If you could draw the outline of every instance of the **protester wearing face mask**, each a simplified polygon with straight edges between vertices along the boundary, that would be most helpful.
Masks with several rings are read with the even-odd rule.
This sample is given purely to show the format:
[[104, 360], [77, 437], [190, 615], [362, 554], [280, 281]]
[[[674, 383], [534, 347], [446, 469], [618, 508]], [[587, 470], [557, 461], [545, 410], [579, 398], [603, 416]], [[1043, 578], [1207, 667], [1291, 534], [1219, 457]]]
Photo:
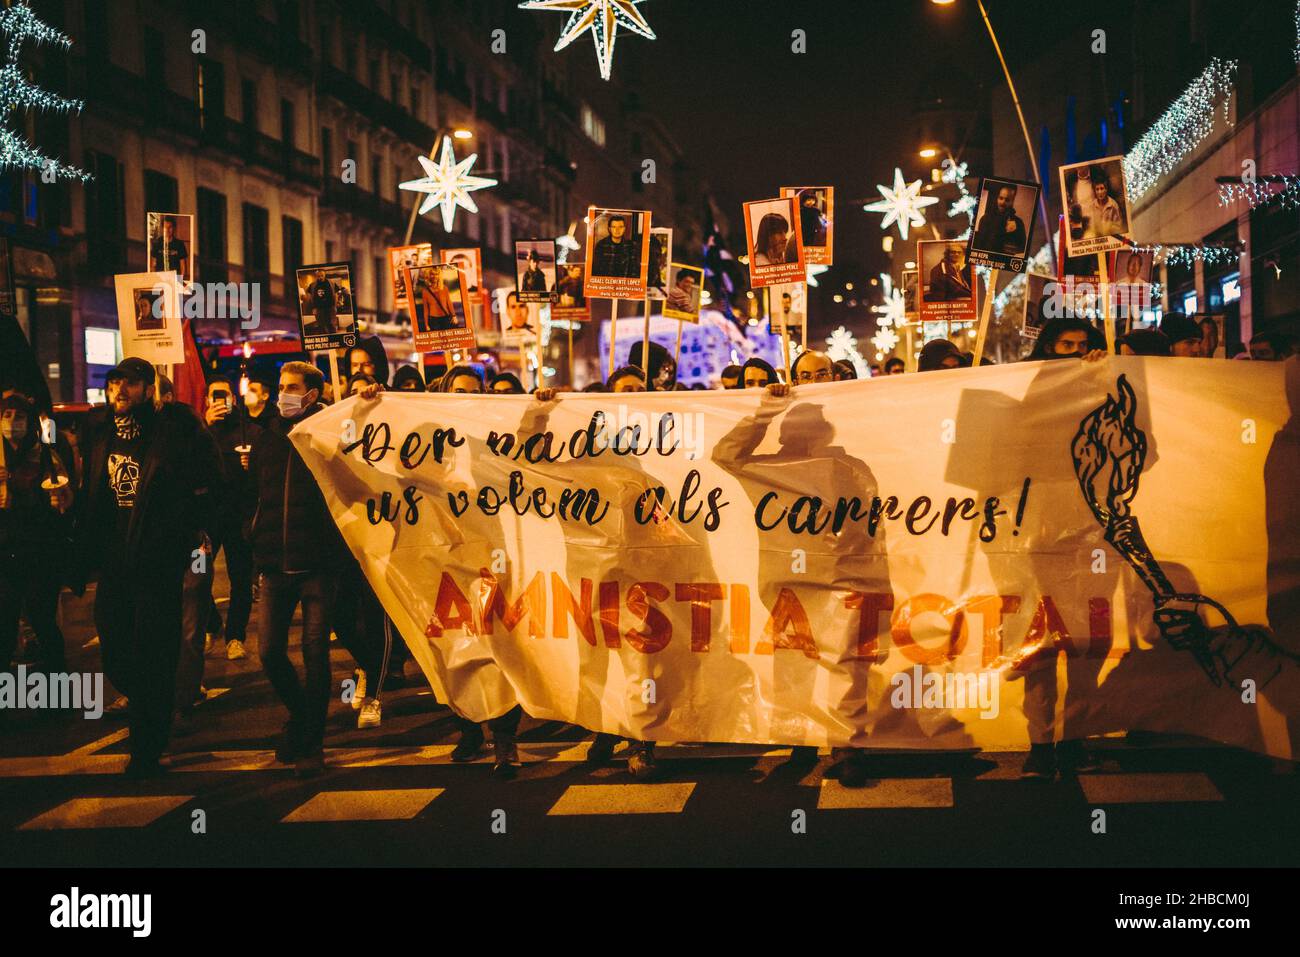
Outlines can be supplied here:
[[84, 449], [83, 508], [79, 518], [75, 555], [80, 562], [79, 581], [98, 567], [100, 573], [94, 612], [101, 643], [104, 670], [117, 690], [129, 698], [131, 759], [126, 772], [131, 777], [152, 777], [163, 770], [160, 760], [170, 736], [182, 626], [182, 589], [185, 570], [191, 566], [193, 542], [212, 523], [213, 491], [222, 482], [221, 456], [212, 438], [186, 404], [155, 402], [157, 383], [154, 367], [140, 358], [127, 358], [107, 374], [107, 407], [105, 417], [89, 425]]
[[[315, 479], [287, 435], [295, 425], [322, 410], [323, 374], [314, 366], [304, 362], [288, 362], [281, 368], [278, 403], [279, 415], [254, 441], [248, 468], [257, 489], [257, 505], [250, 532], [255, 565], [262, 577], [259, 646], [264, 671], [290, 715], [275, 757], [282, 763], [293, 763], [298, 776], [310, 776], [323, 771], [323, 740], [330, 696], [329, 632], [332, 601], [338, 587], [340, 572], [349, 555]], [[289, 631], [296, 607], [302, 606], [302, 647], [305, 681], [301, 681], [288, 656]]]
[[[666, 348], [654, 342], [649, 343], [649, 376], [647, 380], [651, 391], [673, 391], [676, 382], [677, 370], [676, 363]], [[644, 340], [633, 343], [629, 354], [628, 365], [639, 368], [644, 372], [646, 367], [643, 357]]]
[[65, 669], [64, 640], [57, 621], [58, 598], [70, 551], [71, 509], [75, 476], [67, 474], [73, 463], [70, 447], [58, 441], [53, 448], [41, 442], [41, 422], [32, 403], [15, 393], [0, 402], [0, 437], [4, 452], [0, 478], [7, 491], [5, 506], [0, 512], [0, 672], [7, 669], [16, 649], [20, 615], [26, 618], [37, 639], [36, 669], [58, 673]]

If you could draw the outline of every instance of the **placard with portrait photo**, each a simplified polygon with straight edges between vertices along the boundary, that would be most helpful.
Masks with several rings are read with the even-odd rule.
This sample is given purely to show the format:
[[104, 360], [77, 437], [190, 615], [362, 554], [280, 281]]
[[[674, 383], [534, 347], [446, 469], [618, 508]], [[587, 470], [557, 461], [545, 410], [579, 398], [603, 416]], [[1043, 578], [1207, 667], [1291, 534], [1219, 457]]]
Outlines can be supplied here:
[[1049, 297], [1059, 294], [1056, 281], [1051, 277], [1031, 273], [1026, 275], [1022, 304], [1021, 325], [1020, 329], [1022, 337], [1029, 340], [1036, 340], [1053, 309], [1049, 304]]
[[432, 265], [434, 262], [434, 253], [431, 243], [389, 247], [388, 254], [395, 309], [405, 310], [409, 309], [406, 293], [405, 268]]
[[966, 242], [959, 240], [919, 241], [917, 257], [922, 285], [919, 315], [922, 321], [966, 322], [976, 320], [976, 297], [973, 267], [966, 260]]
[[485, 308], [487, 297], [482, 285], [481, 249], [477, 247], [441, 250], [440, 261], [444, 264], [454, 265], [460, 272], [462, 294], [469, 311], [470, 324], [477, 334], [481, 334], [489, 325], [485, 320]]
[[647, 298], [656, 301], [664, 301], [668, 295], [669, 273], [672, 256], [672, 238], [673, 232], [671, 228], [653, 227], [651, 233], [647, 269]]
[[147, 212], [146, 221], [147, 262], [150, 272], [175, 272], [179, 277], [183, 288], [188, 288], [194, 279], [195, 235], [194, 216], [189, 214], [158, 212]]
[[520, 300], [517, 289], [509, 287], [501, 287], [496, 290], [498, 309], [501, 318], [502, 344], [524, 348], [534, 346], [538, 341], [540, 333], [540, 305], [528, 303]]
[[699, 323], [704, 278], [703, 270], [698, 267], [672, 263], [669, 270], [668, 292], [662, 311], [663, 317], [694, 323]]
[[777, 199], [746, 202], [744, 207], [751, 287], [757, 288], [778, 284], [807, 281], [801, 230], [794, 225], [798, 223], [795, 200], [792, 196]]
[[918, 313], [919, 291], [919, 269], [906, 269], [901, 272], [900, 283], [904, 304], [904, 314], [908, 317], [916, 317]]
[[556, 263], [556, 245], [554, 240], [530, 239], [515, 242], [515, 265], [516, 289], [520, 301], [528, 303], [549, 303], [557, 284]]
[[139, 357], [153, 364], [177, 364], [185, 362], [180, 303], [180, 282], [176, 271], [167, 271], [115, 275], [114, 282], [122, 355]]
[[780, 193], [781, 197], [793, 197], [797, 204], [797, 212], [806, 265], [833, 265], [834, 215], [834, 186], [816, 187], [782, 187]]
[[1097, 255], [1069, 256], [1067, 249], [1067, 229], [1065, 216], [1061, 215], [1058, 220], [1057, 263], [1058, 281], [1064, 282], [1071, 277], [1088, 282], [1100, 282], [1100, 275]]
[[455, 265], [439, 264], [406, 268], [405, 275], [412, 322], [414, 350], [418, 352], [445, 351], [452, 349], [475, 349], [476, 343], [473, 328], [463, 301], [460, 272]]
[[551, 306], [551, 319], [583, 322], [591, 321], [590, 305], [585, 292], [585, 265], [580, 260], [556, 265], [559, 278], [556, 289], [556, 297]]
[[1144, 313], [1152, 308], [1152, 279], [1154, 267], [1154, 252], [1125, 248], [1111, 254], [1108, 265], [1110, 283], [1109, 292], [1112, 302], [1112, 317], [1139, 320]]
[[1037, 184], [1000, 178], [985, 178], [981, 184], [975, 219], [968, 248], [968, 261], [1018, 273], [1026, 271], [1031, 239], [1036, 219], [1039, 188]]
[[609, 209], [593, 206], [588, 209], [586, 255], [586, 298], [646, 300], [651, 224], [651, 213], [647, 211]]
[[768, 288], [769, 331], [773, 335], [782, 335], [784, 330], [802, 330], [807, 317], [807, 283], [776, 284]]
[[304, 352], [315, 352], [353, 346], [357, 343], [354, 300], [350, 264], [342, 262], [302, 266], [296, 273], [300, 328]]
[[1063, 166], [1059, 170], [1061, 192], [1067, 225], [1066, 237], [1067, 251], [1070, 256], [1094, 255], [1131, 245], [1129, 217], [1123, 156], [1113, 156], [1097, 160]]

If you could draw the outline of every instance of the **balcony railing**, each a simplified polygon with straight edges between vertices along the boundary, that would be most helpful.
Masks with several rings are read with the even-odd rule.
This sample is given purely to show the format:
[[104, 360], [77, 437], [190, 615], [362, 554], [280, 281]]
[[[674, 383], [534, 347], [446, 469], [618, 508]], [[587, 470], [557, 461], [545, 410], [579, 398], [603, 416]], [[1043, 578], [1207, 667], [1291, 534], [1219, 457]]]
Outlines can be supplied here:
[[345, 73], [333, 67], [325, 66], [321, 72], [320, 88], [323, 93], [334, 97], [362, 116], [391, 130], [408, 143], [423, 146], [434, 143], [435, 131], [397, 106], [362, 85]]

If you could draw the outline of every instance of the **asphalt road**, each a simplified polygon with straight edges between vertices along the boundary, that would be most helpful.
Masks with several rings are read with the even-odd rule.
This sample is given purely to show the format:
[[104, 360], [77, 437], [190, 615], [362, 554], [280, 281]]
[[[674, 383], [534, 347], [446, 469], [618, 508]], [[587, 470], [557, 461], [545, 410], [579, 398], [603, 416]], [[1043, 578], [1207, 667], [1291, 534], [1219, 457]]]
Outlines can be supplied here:
[[[337, 699], [331, 705], [324, 776], [302, 781], [274, 761], [272, 750], [285, 714], [263, 678], [253, 641], [248, 660], [227, 663], [219, 642], [206, 662], [209, 700], [196, 711], [196, 733], [173, 740], [166, 776], [134, 783], [119, 774], [126, 762], [125, 719], [42, 712], [0, 714], [0, 846], [7, 864], [19, 866], [137, 866], [572, 865], [1061, 866], [1295, 866], [1300, 860], [1300, 777], [1293, 768], [1249, 753], [1184, 741], [1135, 748], [1118, 739], [1099, 742], [1104, 764], [1095, 772], [1051, 782], [1021, 780], [1019, 754], [877, 753], [868, 787], [852, 791], [824, 778], [828, 755], [813, 770], [788, 765], [788, 748], [660, 745], [659, 776], [649, 785], [633, 780], [619, 755], [608, 768], [590, 769], [582, 761], [590, 735], [572, 726], [525, 719], [519, 739], [524, 768], [514, 782], [493, 779], [490, 752], [473, 765], [452, 764], [453, 722], [411, 664], [407, 688], [385, 694], [383, 726], [359, 732], [354, 711]], [[99, 669], [89, 601], [65, 594], [63, 612], [71, 669]], [[332, 654], [336, 689], [354, 667], [345, 650]]]

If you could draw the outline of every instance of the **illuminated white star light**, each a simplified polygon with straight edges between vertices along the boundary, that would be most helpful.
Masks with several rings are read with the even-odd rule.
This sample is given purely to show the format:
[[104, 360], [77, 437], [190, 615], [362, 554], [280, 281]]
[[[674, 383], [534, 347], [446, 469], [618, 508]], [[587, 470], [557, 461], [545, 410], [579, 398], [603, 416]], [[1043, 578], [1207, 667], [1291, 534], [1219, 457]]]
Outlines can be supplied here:
[[424, 178], [399, 183], [399, 189], [427, 194], [419, 210], [420, 215], [426, 214], [436, 206], [440, 206], [445, 231], [450, 233], [453, 229], [456, 210], [458, 206], [472, 213], [478, 213], [478, 207], [468, 193], [497, 185], [497, 180], [470, 175], [469, 171], [478, 157], [475, 153], [460, 162], [456, 161], [451, 138], [444, 136], [440, 158], [437, 164], [422, 154], [418, 159], [426, 174]]
[[844, 326], [840, 326], [826, 339], [827, 347], [826, 354], [834, 361], [845, 359], [853, 363], [860, 378], [870, 378], [870, 369], [864, 357], [860, 353], [857, 340]]
[[809, 265], [807, 268], [807, 284], [814, 287], [820, 286], [816, 277], [828, 271], [830, 267], [825, 265]]
[[587, 32], [592, 34], [601, 75], [606, 82], [610, 79], [614, 49], [619, 26], [652, 41], [656, 36], [636, 6], [645, 0], [527, 0], [520, 4], [520, 9], [571, 12], [570, 16], [554, 49], [560, 51]]
[[882, 329], [893, 326], [897, 327], [906, 323], [905, 302], [901, 291], [893, 287], [891, 278], [888, 274], [880, 273], [884, 295], [884, 301], [882, 305], [871, 307], [871, 311], [878, 315], [877, 326]]
[[891, 351], [898, 345], [899, 339], [898, 335], [891, 329], [882, 329], [870, 340], [876, 349], [882, 353]]
[[888, 230], [889, 226], [896, 223], [903, 240], [908, 240], [910, 226], [923, 227], [926, 221], [920, 210], [939, 201], [937, 197], [921, 196], [922, 180], [917, 180], [909, 184], [905, 183], [900, 169], [896, 167], [893, 188], [878, 184], [878, 189], [884, 199], [864, 206], [865, 211], [885, 213], [881, 225], [882, 230]]

